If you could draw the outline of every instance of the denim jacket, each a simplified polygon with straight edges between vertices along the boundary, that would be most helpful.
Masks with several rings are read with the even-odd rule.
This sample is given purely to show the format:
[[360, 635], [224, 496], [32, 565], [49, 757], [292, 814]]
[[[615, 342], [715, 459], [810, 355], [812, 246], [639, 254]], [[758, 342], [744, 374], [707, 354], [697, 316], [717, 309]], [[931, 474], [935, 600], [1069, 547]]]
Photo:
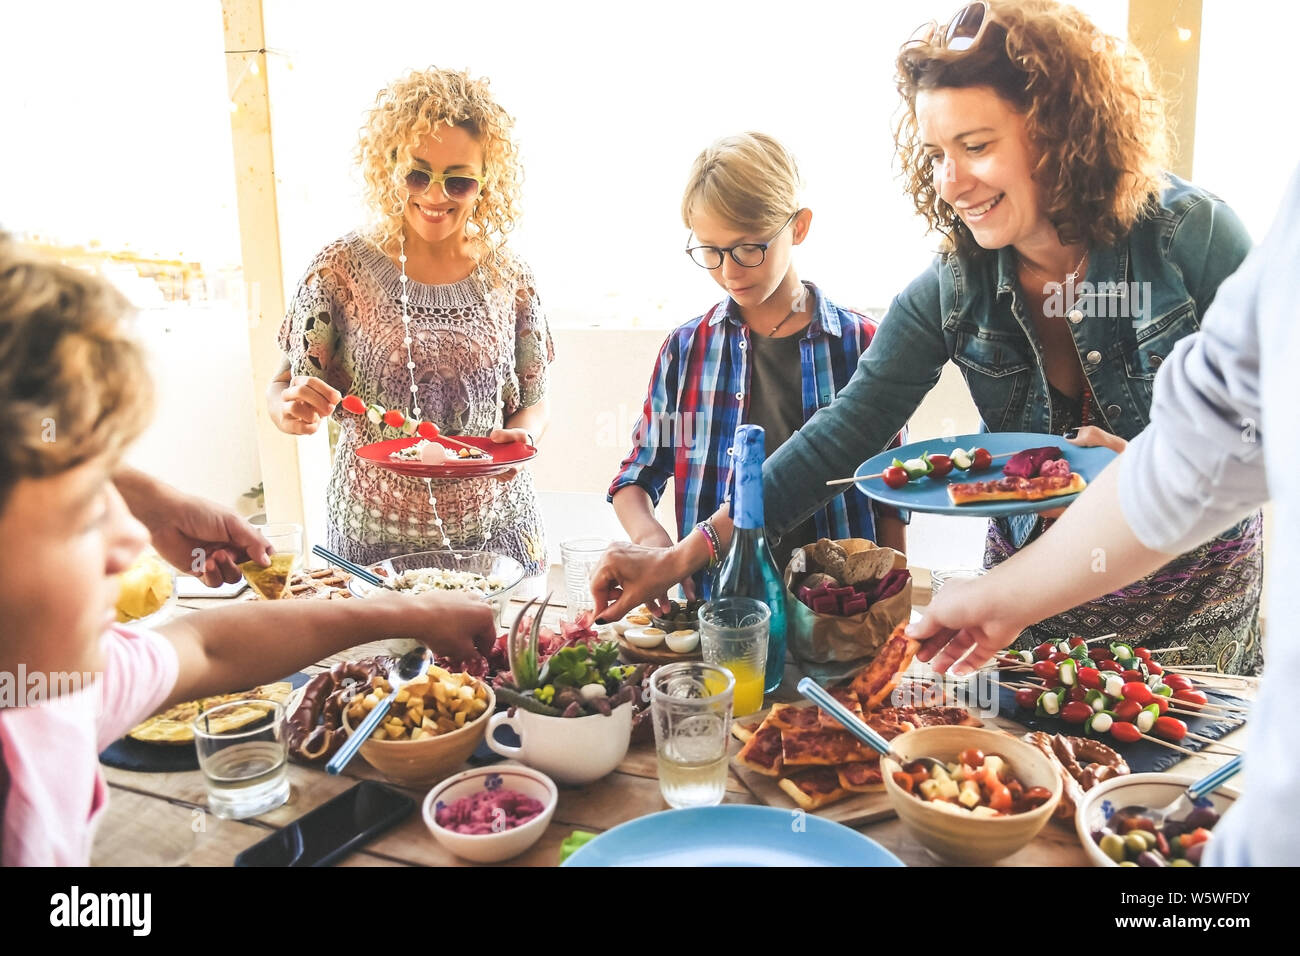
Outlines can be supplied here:
[[[1042, 348], [1020, 292], [1013, 249], [1004, 248], [972, 260], [941, 255], [892, 302], [869, 351], [864, 352], [852, 380], [765, 464], [765, 496], [769, 529], [779, 536], [798, 524], [835, 493], [825, 479], [851, 474], [860, 462], [884, 449], [939, 379], [944, 364], [951, 359], [962, 371], [985, 428], [994, 431], [1048, 432], [1051, 408]], [[1221, 282], [1239, 267], [1250, 248], [1250, 239], [1238, 216], [1216, 196], [1172, 176], [1158, 203], [1144, 213], [1127, 236], [1114, 245], [1090, 247], [1088, 272], [1071, 297], [1063, 294], [1051, 301], [1072, 333], [1085, 376], [1105, 419], [1097, 425], [1128, 440], [1147, 426], [1155, 373], [1179, 340], [1196, 331]]]

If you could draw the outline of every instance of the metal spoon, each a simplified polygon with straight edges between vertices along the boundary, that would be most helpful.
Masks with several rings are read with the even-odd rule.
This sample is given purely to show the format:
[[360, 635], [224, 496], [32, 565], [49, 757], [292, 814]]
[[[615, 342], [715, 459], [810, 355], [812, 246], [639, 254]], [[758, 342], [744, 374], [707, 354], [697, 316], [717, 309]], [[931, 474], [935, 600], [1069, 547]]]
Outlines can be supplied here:
[[1117, 811], [1112, 818], [1146, 818], [1159, 830], [1169, 821], [1182, 822], [1198, 809], [1196, 802], [1219, 787], [1238, 773], [1243, 767], [1243, 755], [1239, 754], [1204, 777], [1196, 781], [1166, 806], [1158, 808], [1150, 808], [1134, 805], [1125, 807]]
[[428, 648], [421, 646], [403, 655], [387, 674], [391, 690], [369, 713], [362, 722], [352, 733], [326, 765], [326, 772], [336, 775], [340, 773], [389, 711], [399, 689], [406, 684], [424, 675], [432, 664], [432, 655]]
[[937, 767], [947, 770], [942, 761], [929, 757], [915, 757], [908, 761], [896, 753], [881, 735], [858, 717], [811, 678], [805, 677], [798, 682], [797, 689], [802, 695], [815, 703], [841, 723], [848, 732], [883, 756], [895, 761], [900, 767], [920, 762], [929, 769]]

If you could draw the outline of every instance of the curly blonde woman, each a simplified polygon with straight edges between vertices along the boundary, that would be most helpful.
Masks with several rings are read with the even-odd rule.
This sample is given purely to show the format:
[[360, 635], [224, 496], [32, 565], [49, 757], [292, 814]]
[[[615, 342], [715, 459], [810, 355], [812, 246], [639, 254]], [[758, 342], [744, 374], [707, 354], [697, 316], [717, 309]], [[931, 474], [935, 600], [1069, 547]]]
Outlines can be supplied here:
[[531, 476], [524, 470], [493, 478], [429, 482], [403, 477], [356, 459], [355, 448], [402, 432], [336, 408], [344, 394], [433, 423], [445, 434], [489, 435], [494, 442], [535, 441], [547, 425], [546, 374], [554, 349], [529, 268], [507, 249], [507, 237], [517, 221], [521, 171], [512, 136], [513, 119], [493, 100], [486, 81], [457, 71], [434, 69], [410, 74], [379, 93], [362, 133], [357, 155], [372, 223], [327, 245], [312, 261], [299, 285], [278, 336], [287, 361], [268, 389], [269, 412], [280, 430], [293, 435], [313, 434], [327, 416], [336, 415], [341, 430], [327, 493], [329, 547], [362, 564], [402, 553], [445, 547], [492, 550], [519, 560], [530, 575], [544, 569], [546, 547]]
[[[880, 450], [917, 408], [950, 360], [958, 366], [987, 430], [1061, 435], [1077, 444], [1122, 448], [1147, 425], [1157, 370], [1179, 340], [1196, 331], [1221, 282], [1244, 260], [1251, 242], [1239, 219], [1220, 198], [1164, 172], [1168, 142], [1163, 110], [1140, 54], [1104, 33], [1076, 9], [1047, 0], [967, 4], [945, 23], [925, 23], [901, 48], [896, 65], [902, 112], [896, 139], [909, 197], [942, 241], [942, 252], [894, 300], [851, 382], [768, 460], [764, 480], [769, 534], [784, 535], [839, 489], [825, 486]], [[1018, 646], [1071, 635], [1106, 635], [1155, 647], [1180, 646], [1161, 660], [1211, 663], [1228, 672], [1251, 673], [1262, 664], [1258, 617], [1262, 563], [1259, 513], [1133, 585], [1033, 625]], [[700, 535], [691, 535], [670, 551], [613, 551], [593, 578], [598, 607], [618, 598], [602, 617], [614, 617], [694, 570], [708, 557]], [[984, 564], [995, 565], [1040, 535], [1051, 514], [997, 519], [989, 529]], [[1043, 575], [1089, 575], [1089, 567], [1041, 568]], [[713, 519], [724, 544], [731, 529], [724, 510]]]

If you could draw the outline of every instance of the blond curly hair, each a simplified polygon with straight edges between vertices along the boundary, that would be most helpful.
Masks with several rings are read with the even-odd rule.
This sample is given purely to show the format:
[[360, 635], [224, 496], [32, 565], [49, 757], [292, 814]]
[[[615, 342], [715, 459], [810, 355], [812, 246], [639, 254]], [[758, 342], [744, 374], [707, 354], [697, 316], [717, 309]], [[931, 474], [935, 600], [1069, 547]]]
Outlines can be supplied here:
[[104, 280], [56, 262], [43, 260], [0, 235], [0, 399], [6, 411], [0, 418], [0, 508], [18, 481], [54, 476], [100, 456], [115, 462], [149, 422], [153, 405], [153, 390], [145, 351], [130, 335], [125, 321], [132, 311], [124, 297]]
[[401, 173], [412, 164], [412, 153], [423, 137], [445, 126], [459, 126], [473, 135], [484, 151], [484, 183], [466, 224], [472, 252], [490, 286], [507, 283], [519, 268], [504, 246], [508, 236], [518, 223], [522, 173], [517, 149], [511, 137], [514, 121], [491, 96], [487, 79], [476, 79], [463, 71], [432, 68], [413, 72], [380, 91], [361, 134], [356, 157], [363, 174], [365, 199], [373, 217], [372, 236], [386, 253], [396, 257], [402, 233], [406, 196]]
[[1112, 244], [1123, 238], [1164, 187], [1171, 146], [1164, 98], [1153, 82], [1143, 55], [1124, 41], [1104, 33], [1075, 8], [1047, 0], [989, 0], [990, 22], [976, 47], [960, 53], [925, 44], [905, 46], [898, 54], [896, 83], [903, 101], [895, 135], [906, 190], [931, 229], [945, 236], [945, 250], [967, 257], [983, 253], [966, 226], [937, 193], [932, 160], [921, 144], [915, 101], [920, 92], [945, 88], [990, 87], [1025, 118], [1030, 143], [1036, 154], [1032, 175], [1044, 194], [1044, 212], [1064, 243]]

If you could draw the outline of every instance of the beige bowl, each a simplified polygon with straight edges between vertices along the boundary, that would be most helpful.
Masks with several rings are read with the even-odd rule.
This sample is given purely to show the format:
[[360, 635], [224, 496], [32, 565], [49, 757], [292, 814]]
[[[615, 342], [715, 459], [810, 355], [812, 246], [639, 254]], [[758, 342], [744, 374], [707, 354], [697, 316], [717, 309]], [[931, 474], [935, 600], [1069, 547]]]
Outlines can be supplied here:
[[[428, 784], [441, 779], [461, 767], [482, 741], [495, 707], [495, 696], [490, 685], [486, 685], [487, 705], [483, 713], [460, 729], [443, 734], [414, 741], [367, 739], [358, 752], [369, 764], [394, 783], [414, 786]], [[353, 731], [345, 708], [343, 715], [343, 722], [348, 731]]]
[[920, 757], [933, 757], [946, 762], [955, 761], [960, 752], [973, 747], [1004, 758], [1011, 774], [1027, 789], [1041, 785], [1053, 793], [1046, 803], [1033, 810], [1011, 816], [984, 818], [946, 811], [905, 791], [893, 781], [893, 773], [900, 768], [889, 758], [882, 758], [884, 782], [889, 799], [901, 820], [916, 840], [938, 857], [951, 862], [967, 864], [987, 864], [1013, 854], [1030, 842], [1049, 820], [1061, 796], [1062, 782], [1057, 770], [1045, 756], [1029, 744], [998, 731], [971, 727], [930, 727], [904, 733], [890, 742], [894, 751], [907, 761]]

